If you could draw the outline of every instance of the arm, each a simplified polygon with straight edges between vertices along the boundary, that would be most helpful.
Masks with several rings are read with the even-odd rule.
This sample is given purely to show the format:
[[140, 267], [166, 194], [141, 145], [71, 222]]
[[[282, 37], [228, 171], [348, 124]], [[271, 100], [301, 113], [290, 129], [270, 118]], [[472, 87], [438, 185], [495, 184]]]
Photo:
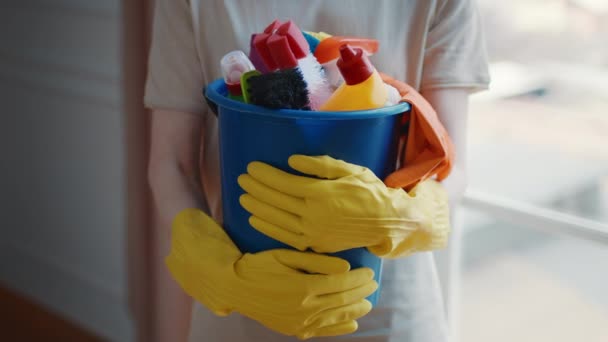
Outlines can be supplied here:
[[198, 160], [201, 131], [201, 116], [164, 110], [152, 110], [151, 154], [149, 168], [149, 178], [157, 214], [156, 269], [156, 341], [181, 342], [188, 340], [191, 309], [191, 300], [182, 289], [217, 315], [224, 316], [236, 311], [278, 332], [303, 338], [349, 334], [357, 330], [356, 320], [371, 311], [371, 304], [364, 299], [377, 290], [377, 284], [373, 279], [373, 272], [367, 268], [349, 271], [350, 265], [340, 258], [280, 249], [243, 255], [220, 226], [199, 210], [205, 206], [199, 182]]
[[[458, 203], [462, 197], [467, 185], [467, 147], [468, 93], [467, 88], [434, 88], [422, 91], [422, 95], [428, 100], [435, 109], [440, 120], [448, 132], [453, 142], [455, 150], [455, 159], [451, 174], [442, 182], [450, 200], [451, 208], [451, 222], [455, 222], [454, 214]], [[451, 326], [456, 327], [458, 316], [458, 294], [460, 271], [460, 265], [462, 249], [462, 232], [457, 229], [458, 225], [453, 225], [448, 249], [435, 252], [435, 258], [441, 281], [442, 292], [445, 303], [447, 315]]]
[[193, 114], [156, 109], [152, 111], [151, 130], [151, 146], [148, 173], [149, 182], [152, 192], [155, 213], [154, 217], [155, 237], [154, 247], [155, 253], [153, 273], [156, 277], [154, 299], [156, 306], [155, 335], [159, 341], [170, 341], [181, 342], [187, 340], [189, 331], [192, 301], [171, 277], [164, 263], [164, 258], [169, 252], [171, 223], [176, 214], [186, 208], [203, 208], [202, 192], [199, 182], [199, 145], [201, 134], [201, 116]]
[[442, 182], [448, 193], [453, 208], [461, 199], [467, 184], [467, 139], [468, 95], [476, 91], [486, 89], [490, 80], [488, 68], [488, 57], [486, 52], [482, 26], [478, 9], [475, 1], [469, 0], [438, 0], [437, 5], [437, 11], [430, 27], [425, 45], [425, 54], [420, 85], [421, 93], [434, 108], [452, 140], [455, 148], [455, 159], [452, 171], [448, 178]]
[[446, 129], [452, 140], [455, 148], [455, 161], [450, 176], [442, 182], [448, 194], [452, 208], [459, 202], [463, 195], [467, 185], [467, 131], [468, 109], [468, 97], [469, 93], [466, 88], [433, 88], [421, 91], [421, 93], [433, 107], [436, 111], [440, 120]]

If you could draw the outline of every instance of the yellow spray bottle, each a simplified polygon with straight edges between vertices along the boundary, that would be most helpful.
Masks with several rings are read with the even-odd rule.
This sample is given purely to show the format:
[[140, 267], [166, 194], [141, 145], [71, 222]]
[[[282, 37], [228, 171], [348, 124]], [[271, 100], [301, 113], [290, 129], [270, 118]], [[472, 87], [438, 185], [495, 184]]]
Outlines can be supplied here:
[[340, 56], [337, 65], [345, 81], [319, 109], [321, 111], [343, 111], [366, 110], [383, 107], [386, 103], [388, 98], [388, 92], [380, 76], [362, 49], [352, 47], [347, 44], [340, 46]]

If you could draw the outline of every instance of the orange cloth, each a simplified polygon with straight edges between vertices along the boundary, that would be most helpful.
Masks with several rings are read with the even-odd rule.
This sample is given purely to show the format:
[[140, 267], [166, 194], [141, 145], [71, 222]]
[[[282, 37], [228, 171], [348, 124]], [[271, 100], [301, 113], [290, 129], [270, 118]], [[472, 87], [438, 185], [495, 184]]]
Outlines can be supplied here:
[[412, 87], [381, 73], [383, 81], [397, 89], [402, 97], [402, 102], [410, 103], [411, 107], [410, 115], [404, 115], [404, 125], [409, 119], [409, 130], [404, 138], [406, 145], [404, 153], [401, 157], [401, 168], [390, 174], [385, 180], [385, 184], [389, 187], [411, 189], [419, 182], [437, 175], [438, 182], [445, 179], [450, 173], [454, 160], [454, 146], [445, 128], [439, 120], [435, 111], [426, 99]]

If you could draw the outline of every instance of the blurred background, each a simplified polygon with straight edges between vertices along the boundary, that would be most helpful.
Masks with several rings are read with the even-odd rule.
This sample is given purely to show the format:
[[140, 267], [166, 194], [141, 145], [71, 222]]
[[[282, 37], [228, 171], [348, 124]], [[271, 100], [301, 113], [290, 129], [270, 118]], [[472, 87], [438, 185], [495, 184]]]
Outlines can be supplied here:
[[[145, 174], [147, 118], [142, 102], [151, 0], [3, 0], [0, 4], [0, 91], [4, 113], [0, 118], [0, 158], [0, 341], [154, 341], [149, 334], [154, 323], [153, 276], [148, 272], [153, 228], [149, 226]], [[608, 342], [608, 175], [608, 0], [478, 0], [484, 23], [491, 65], [491, 90], [472, 96], [469, 129], [469, 189], [454, 225], [460, 238], [440, 258], [440, 275], [445, 281], [451, 324], [460, 341], [569, 341]]]
[[150, 259], [149, 242], [153, 237], [148, 221], [146, 174], [147, 122], [142, 103], [151, 2], [142, 0], [2, 0], [0, 4], [0, 95], [3, 112], [0, 125], [0, 291], [0, 341], [136, 341], [153, 341], [148, 335], [154, 314], [150, 295], [153, 283], [146, 261]]
[[608, 341], [608, 242], [604, 234], [593, 234], [608, 224], [608, 39], [608, 0], [519, 0], [503, 1], [479, 0], [491, 62], [492, 83], [490, 91], [472, 97], [469, 128], [470, 158], [469, 191], [459, 223], [463, 231], [460, 294], [460, 341]]

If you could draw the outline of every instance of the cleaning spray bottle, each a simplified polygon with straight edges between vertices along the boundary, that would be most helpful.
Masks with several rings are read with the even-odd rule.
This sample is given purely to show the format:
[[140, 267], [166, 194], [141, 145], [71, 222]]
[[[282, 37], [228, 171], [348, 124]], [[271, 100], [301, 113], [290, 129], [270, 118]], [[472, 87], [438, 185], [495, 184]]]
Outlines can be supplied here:
[[254, 70], [254, 67], [252, 63], [243, 51], [235, 50], [224, 55], [220, 62], [223, 76], [228, 89], [228, 97], [234, 100], [244, 102], [241, 84], [241, 75], [249, 71]]
[[340, 57], [336, 63], [345, 81], [320, 108], [321, 111], [343, 111], [366, 110], [383, 107], [387, 103], [388, 93], [383, 81], [378, 73], [363, 50], [359, 48], [354, 48], [347, 44], [340, 46]]

